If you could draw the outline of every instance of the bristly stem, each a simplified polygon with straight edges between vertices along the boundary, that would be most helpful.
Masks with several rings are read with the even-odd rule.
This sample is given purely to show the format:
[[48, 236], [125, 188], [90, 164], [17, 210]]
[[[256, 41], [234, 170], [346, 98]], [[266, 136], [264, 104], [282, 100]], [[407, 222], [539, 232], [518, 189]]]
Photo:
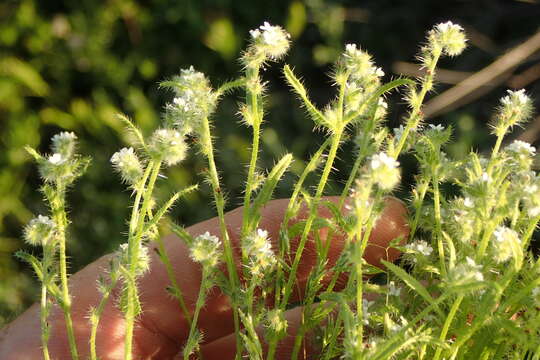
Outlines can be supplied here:
[[442, 228], [441, 223], [442, 221], [441, 214], [440, 193], [439, 188], [439, 180], [437, 174], [437, 169], [432, 169], [433, 176], [432, 177], [434, 201], [434, 206], [435, 226], [437, 242], [439, 256], [441, 275], [444, 279], [446, 277], [446, 273], [445, 254], [443, 241]]
[[232, 293], [231, 302], [236, 338], [237, 359], [241, 354], [240, 320], [239, 318], [238, 307], [236, 306], [236, 294], [233, 293], [238, 290], [237, 285], [239, 282], [238, 275], [232, 251], [232, 246], [228, 232], [224, 214], [225, 200], [219, 182], [219, 177], [215, 163], [213, 146], [211, 138], [209, 119], [205, 118], [202, 124], [202, 129], [201, 140], [204, 153], [208, 160], [209, 168], [209, 176], [218, 215], [221, 236], [223, 244], [225, 260], [229, 279], [229, 284]]
[[51, 204], [51, 208], [54, 220], [57, 225], [57, 239], [59, 255], [59, 261], [61, 285], [61, 298], [60, 305], [63, 311], [64, 315], [70, 351], [73, 360], [78, 360], [79, 357], [74, 332], [71, 314], [71, 298], [69, 292], [67, 270], [66, 245], [66, 237], [65, 233], [67, 224], [67, 220], [65, 212], [65, 186], [59, 182], [56, 187], [56, 194]]
[[[190, 330], [188, 338], [188, 342], [193, 340], [193, 336], [194, 336], [197, 329], [198, 318], [201, 310], [204, 304], [206, 293], [209, 287], [208, 285], [209, 279], [209, 270], [207, 266], [202, 266], [202, 275], [201, 282], [193, 316], [190, 327]], [[184, 360], [188, 360], [190, 355], [190, 351], [185, 351], [183, 355]]]
[[[161, 160], [149, 162], [146, 172], [150, 168], [150, 175], [148, 179], [148, 184], [145, 190], [141, 191], [143, 199], [143, 203], [136, 216], [136, 222], [135, 233], [132, 233], [132, 227], [130, 222], [130, 231], [128, 245], [128, 271], [129, 279], [126, 280], [127, 286], [127, 309], [125, 317], [126, 321], [125, 340], [125, 347], [124, 360], [132, 360], [132, 346], [134, 323], [136, 315], [135, 311], [137, 291], [134, 287], [136, 287], [136, 282], [137, 266], [139, 262], [139, 253], [143, 232], [146, 215], [150, 205], [153, 191], [161, 166]], [[141, 188], [144, 188], [144, 181]]]

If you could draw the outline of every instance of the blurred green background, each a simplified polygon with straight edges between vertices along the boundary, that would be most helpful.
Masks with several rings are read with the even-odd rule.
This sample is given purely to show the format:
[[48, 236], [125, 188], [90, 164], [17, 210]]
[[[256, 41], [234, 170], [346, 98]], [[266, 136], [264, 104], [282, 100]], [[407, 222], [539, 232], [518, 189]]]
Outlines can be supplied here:
[[[433, 1], [429, 0], [381, 1], [248, 1], [218, 0], [182, 1], [80, 0], [74, 1], [2, 0], [0, 9], [0, 327], [36, 299], [37, 284], [30, 270], [13, 257], [13, 251], [25, 246], [20, 239], [23, 227], [33, 215], [47, 212], [37, 188], [41, 185], [36, 169], [23, 149], [26, 143], [47, 153], [50, 137], [62, 129], [76, 132], [80, 139], [80, 152], [94, 157], [90, 169], [69, 195], [71, 224], [69, 246], [71, 270], [75, 271], [99, 256], [116, 248], [123, 239], [130, 195], [109, 166], [110, 155], [129, 142], [116, 113], [126, 113], [147, 133], [158, 125], [160, 110], [172, 95], [158, 89], [158, 82], [191, 65], [208, 74], [215, 86], [238, 75], [241, 68], [237, 58], [246, 44], [249, 31], [265, 21], [284, 26], [292, 35], [293, 45], [287, 60], [306, 81], [315, 103], [324, 105], [334, 94], [326, 74], [345, 43], [356, 43], [373, 54], [375, 61], [386, 71], [386, 81], [399, 73], [414, 75], [417, 70], [411, 64], [427, 29], [439, 22], [450, 20], [463, 25], [470, 38], [468, 50], [459, 58], [442, 60], [441, 82], [434, 97], [488, 65], [539, 31], [540, 5], [535, 1]], [[530, 94], [539, 96], [540, 57], [533, 48], [532, 54], [490, 81], [480, 85], [476, 95], [460, 98], [460, 105], [440, 111], [429, 121], [455, 126], [455, 143], [447, 149], [454, 157], [463, 157], [471, 148], [484, 152], [492, 143], [486, 126], [504, 89], [525, 87]], [[275, 159], [286, 151], [292, 151], [297, 161], [279, 189], [277, 196], [287, 196], [295, 175], [302, 170], [303, 163], [325, 135], [312, 132], [312, 125], [289, 92], [280, 74], [281, 64], [272, 64], [263, 75], [270, 82], [266, 121], [262, 138], [261, 167], [270, 167]], [[239, 205], [249, 150], [249, 130], [238, 123], [237, 104], [243, 97], [238, 93], [225, 98], [214, 117], [217, 158], [229, 196], [229, 209]], [[171, 215], [186, 225], [214, 216], [209, 189], [204, 184], [200, 192], [179, 203]], [[168, 182], [162, 181], [157, 196], [202, 180], [199, 175], [206, 164], [194, 153], [183, 165], [167, 171]], [[351, 162], [351, 145], [345, 145], [329, 192], [338, 192]], [[389, 125], [396, 128], [405, 110], [398, 94], [391, 101]], [[406, 196], [415, 171], [413, 159], [405, 157], [401, 196]], [[526, 130], [518, 130], [512, 135], [533, 142], [537, 140], [539, 122], [535, 119]]]

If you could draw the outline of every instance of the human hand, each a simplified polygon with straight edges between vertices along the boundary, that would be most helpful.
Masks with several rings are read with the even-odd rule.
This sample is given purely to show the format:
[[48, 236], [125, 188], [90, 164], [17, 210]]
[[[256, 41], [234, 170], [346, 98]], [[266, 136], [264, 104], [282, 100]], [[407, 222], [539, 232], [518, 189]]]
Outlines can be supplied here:
[[[189, 334], [189, 325], [184, 318], [176, 300], [166, 291], [169, 281], [165, 268], [154, 251], [150, 251], [151, 259], [151, 270], [139, 279], [140, 299], [144, 310], [137, 321], [134, 333], [133, 359], [180, 359], [182, 348]], [[205, 337], [200, 350], [205, 360], [219, 359], [223, 360], [234, 359], [236, 347], [232, 311], [227, 298], [216, 288], [209, 293], [197, 325]], [[81, 360], [89, 357], [90, 324], [88, 318], [89, 309], [97, 305], [101, 297], [96, 285], [99, 277], [107, 269], [111, 255], [105, 255], [70, 277], [70, 292], [72, 296], [72, 314], [78, 350]], [[39, 305], [35, 304], [9, 325], [0, 331], [0, 359], [8, 360], [42, 359], [39, 314]], [[405, 217], [406, 211], [402, 203], [389, 197], [385, 208], [371, 235], [364, 257], [371, 264], [380, 266], [380, 259], [394, 260], [400, 255], [396, 249], [387, 249], [389, 242], [398, 237], [407, 238], [408, 230]], [[97, 350], [100, 360], [112, 360], [123, 359], [124, 347], [124, 317], [114, 299], [120, 292], [116, 288], [102, 315], [97, 337]], [[187, 246], [175, 236], [169, 236], [164, 239], [165, 247], [188, 307], [193, 310], [201, 279], [200, 266], [191, 260]], [[62, 312], [55, 306], [49, 318], [51, 329], [49, 348], [51, 359], [71, 359]], [[276, 251], [279, 229], [289, 199], [270, 201], [262, 210], [260, 227], [267, 230]], [[315, 264], [316, 255], [314, 242], [308, 241], [298, 268], [297, 277], [300, 292], [293, 294], [290, 302], [299, 301], [311, 270]], [[287, 336], [278, 344], [277, 359], [288, 359], [301, 317], [301, 308], [294, 308], [286, 312], [288, 323]], [[242, 208], [237, 208], [226, 215], [229, 233], [234, 246], [238, 250], [239, 232], [242, 222]], [[333, 266], [343, 248], [344, 238], [337, 234], [326, 240], [326, 231], [320, 229], [322, 241], [331, 240], [329, 255], [329, 267]], [[217, 217], [194, 225], [187, 229], [194, 237], [207, 231], [219, 237], [219, 226]], [[330, 217], [329, 210], [320, 207], [319, 216]], [[305, 208], [295, 221], [306, 216]], [[306, 349], [305, 358], [310, 358], [310, 349]], [[347, 274], [343, 274], [340, 283], [344, 283]], [[155, 249], [157, 245], [150, 243], [148, 248]], [[291, 246], [294, 251], [296, 243], [293, 238]]]

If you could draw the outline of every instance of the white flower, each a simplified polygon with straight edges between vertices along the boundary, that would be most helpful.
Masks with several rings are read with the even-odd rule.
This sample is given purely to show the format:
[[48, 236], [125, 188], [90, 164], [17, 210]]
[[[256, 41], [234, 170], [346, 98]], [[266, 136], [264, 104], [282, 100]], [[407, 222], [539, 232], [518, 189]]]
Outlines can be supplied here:
[[440, 124], [435, 125], [431, 124], [429, 124], [429, 126], [430, 130], [437, 131], [441, 132], [445, 130], [444, 126], [443, 126]]
[[24, 230], [24, 236], [25, 240], [28, 244], [36, 246], [39, 245], [44, 246], [48, 244], [53, 235], [56, 228], [56, 224], [53, 220], [46, 216], [38, 215], [39, 216], [31, 220]]
[[190, 252], [190, 256], [193, 261], [201, 263], [204, 266], [213, 267], [217, 265], [220, 260], [221, 253], [220, 249], [221, 243], [218, 237], [211, 235], [208, 231], [203, 234], [197, 236], [191, 245]]
[[72, 132], [62, 132], [57, 134], [52, 137], [52, 150], [56, 153], [58, 153], [67, 159], [72, 157], [75, 151], [76, 142], [77, 136]]
[[422, 240], [418, 240], [418, 241], [408, 244], [405, 247], [410, 250], [421, 254], [426, 257], [430, 256], [433, 251], [433, 249], [426, 241]]
[[134, 152], [133, 148], [123, 148], [119, 151], [113, 154], [110, 161], [115, 169], [121, 174], [122, 180], [129, 184], [135, 184], [139, 180], [142, 175], [143, 171], [142, 166], [138, 158]]
[[373, 155], [370, 162], [371, 174], [373, 180], [381, 189], [386, 190], [391, 190], [400, 180], [399, 162], [394, 159], [383, 152], [378, 153], [380, 154]]
[[253, 276], [262, 276], [266, 273], [270, 272], [271, 270], [277, 262], [277, 260], [271, 246], [271, 243], [268, 237], [268, 233], [266, 230], [258, 229], [253, 233], [246, 237], [243, 247], [250, 260], [250, 271]]
[[396, 286], [394, 281], [390, 281], [388, 285], [388, 294], [391, 296], [399, 297], [401, 293], [401, 287]]
[[458, 55], [465, 49], [466, 45], [466, 39], [465, 34], [461, 26], [449, 21], [445, 23], [441, 23], [436, 25], [431, 33], [434, 42], [439, 46], [441, 46], [444, 53], [449, 56], [454, 56]]
[[187, 147], [184, 141], [184, 136], [179, 131], [172, 129], [158, 129], [153, 134], [149, 142], [148, 150], [151, 156], [157, 159], [161, 159], [166, 165], [171, 166], [180, 162], [185, 159]]
[[534, 147], [528, 143], [520, 140], [516, 140], [511, 144], [506, 147], [507, 151], [519, 154], [534, 156], [536, 152], [536, 151], [535, 147]]
[[374, 302], [366, 299], [362, 299], [362, 306], [363, 316], [363, 320], [362, 320], [365, 325], [368, 325], [369, 323], [370, 314], [369, 310], [370, 306], [374, 304]]
[[524, 89], [520, 89], [522, 90], [515, 91], [511, 90], [507, 90], [508, 95], [504, 97], [500, 100], [503, 105], [514, 106], [518, 106], [516, 107], [527, 105], [531, 101], [528, 95], [526, 94]]
[[536, 306], [539, 307], [540, 307], [540, 286], [538, 286], [532, 289], [532, 294], [533, 300]]
[[465, 197], [463, 200], [463, 205], [468, 208], [473, 208], [474, 206], [474, 201], [469, 197]]
[[281, 27], [272, 25], [267, 22], [263, 22], [265, 23], [258, 28], [250, 31], [250, 35], [252, 39], [252, 45], [248, 50], [245, 59], [249, 64], [252, 60], [256, 64], [260, 64], [261, 60], [263, 61], [267, 58], [274, 60], [281, 58], [288, 50], [290, 45], [289, 43], [290, 35]]
[[515, 251], [513, 250], [520, 246], [520, 241], [519, 236], [517, 232], [507, 227], [503, 226], [498, 226], [493, 234], [493, 247], [494, 257], [495, 261], [501, 263], [506, 261], [512, 257]]
[[60, 153], [55, 153], [51, 155], [50, 155], [47, 160], [50, 163], [54, 165], [59, 165], [63, 164], [66, 160]]
[[[136, 276], [140, 276], [149, 271], [150, 267], [150, 257], [148, 252], [148, 248], [143, 244], [139, 242], [139, 247], [137, 257], [137, 261], [135, 266], [136, 270]], [[129, 252], [129, 243], [124, 243], [119, 245], [119, 249], [117, 255], [120, 259], [121, 263], [128, 264], [130, 255]]]
[[465, 262], [462, 262], [456, 266], [449, 272], [448, 276], [450, 281], [456, 285], [465, 284], [470, 282], [475, 281], [479, 282], [484, 280], [484, 277], [481, 271], [482, 266], [477, 264], [472, 258], [466, 256]]

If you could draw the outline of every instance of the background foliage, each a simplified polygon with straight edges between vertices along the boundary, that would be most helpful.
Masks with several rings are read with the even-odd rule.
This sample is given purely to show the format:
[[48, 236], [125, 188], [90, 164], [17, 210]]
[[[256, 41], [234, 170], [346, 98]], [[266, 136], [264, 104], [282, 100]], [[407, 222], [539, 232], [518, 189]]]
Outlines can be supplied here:
[[[126, 206], [129, 195], [111, 170], [109, 160], [111, 155], [129, 140], [115, 113], [126, 113], [145, 131], [156, 127], [161, 106], [172, 95], [158, 89], [157, 82], [191, 65], [209, 75], [215, 86], [238, 75], [240, 66], [236, 59], [245, 45], [248, 31], [264, 21], [284, 25], [293, 36], [293, 47], [287, 59], [305, 79], [316, 103], [324, 104], [333, 96], [326, 73], [346, 42], [356, 43], [373, 54], [376, 61], [391, 78], [398, 61], [412, 62], [426, 30], [438, 22], [451, 20], [464, 26], [470, 38], [470, 48], [456, 60], [444, 62], [465, 76], [481, 69], [537, 31], [540, 6], [534, 1], [432, 1], [428, 0], [392, 1], [327, 1], [321, 0], [261, 2], [224, 0], [188, 1], [149, 0], [142, 2], [127, 0], [98, 1], [94, 0], [67, 1], [7, 0], [0, 4], [0, 326], [28, 306], [35, 298], [35, 285], [31, 273], [11, 255], [23, 245], [20, 238], [22, 228], [33, 215], [46, 211], [37, 189], [40, 181], [29, 157], [22, 148], [26, 144], [46, 151], [50, 137], [61, 129], [75, 131], [81, 140], [81, 153], [91, 155], [94, 160], [89, 170], [69, 196], [71, 218], [70, 237], [71, 270], [75, 271], [99, 256], [117, 247], [125, 232]], [[295, 174], [301, 171], [304, 161], [321, 140], [323, 134], [311, 132], [312, 126], [283, 82], [278, 65], [266, 70], [265, 78], [269, 80], [268, 112], [262, 138], [262, 163], [268, 167], [288, 148], [296, 157], [292, 172], [281, 185], [277, 195], [286, 197]], [[446, 150], [452, 155], [462, 157], [472, 148], [480, 152], [489, 146], [487, 123], [498, 100], [517, 77], [526, 73], [527, 92], [538, 99], [540, 70], [538, 53], [510, 71], [503, 84], [487, 84], [480, 100], [440, 115], [428, 121], [453, 126], [457, 142]], [[239, 93], [224, 99], [213, 121], [216, 126], [218, 158], [231, 209], [239, 205], [245, 172], [249, 148], [248, 130], [240, 125], [236, 107]], [[204, 185], [201, 192], [190, 197], [174, 209], [173, 217], [188, 225], [214, 215], [209, 188]], [[183, 165], [167, 172], [168, 181], [161, 188], [162, 194], [201, 181], [199, 174], [204, 166], [203, 160], [194, 154]], [[404, 180], [400, 191], [405, 194], [415, 172], [413, 159], [403, 158]], [[396, 127], [404, 109], [391, 108], [391, 124]], [[340, 153], [340, 166], [347, 167], [351, 147]], [[340, 185], [340, 174], [336, 171], [332, 187], [337, 193]], [[536, 141], [536, 132], [531, 131], [528, 140]], [[450, 85], [441, 84], [437, 89], [441, 92]]]

